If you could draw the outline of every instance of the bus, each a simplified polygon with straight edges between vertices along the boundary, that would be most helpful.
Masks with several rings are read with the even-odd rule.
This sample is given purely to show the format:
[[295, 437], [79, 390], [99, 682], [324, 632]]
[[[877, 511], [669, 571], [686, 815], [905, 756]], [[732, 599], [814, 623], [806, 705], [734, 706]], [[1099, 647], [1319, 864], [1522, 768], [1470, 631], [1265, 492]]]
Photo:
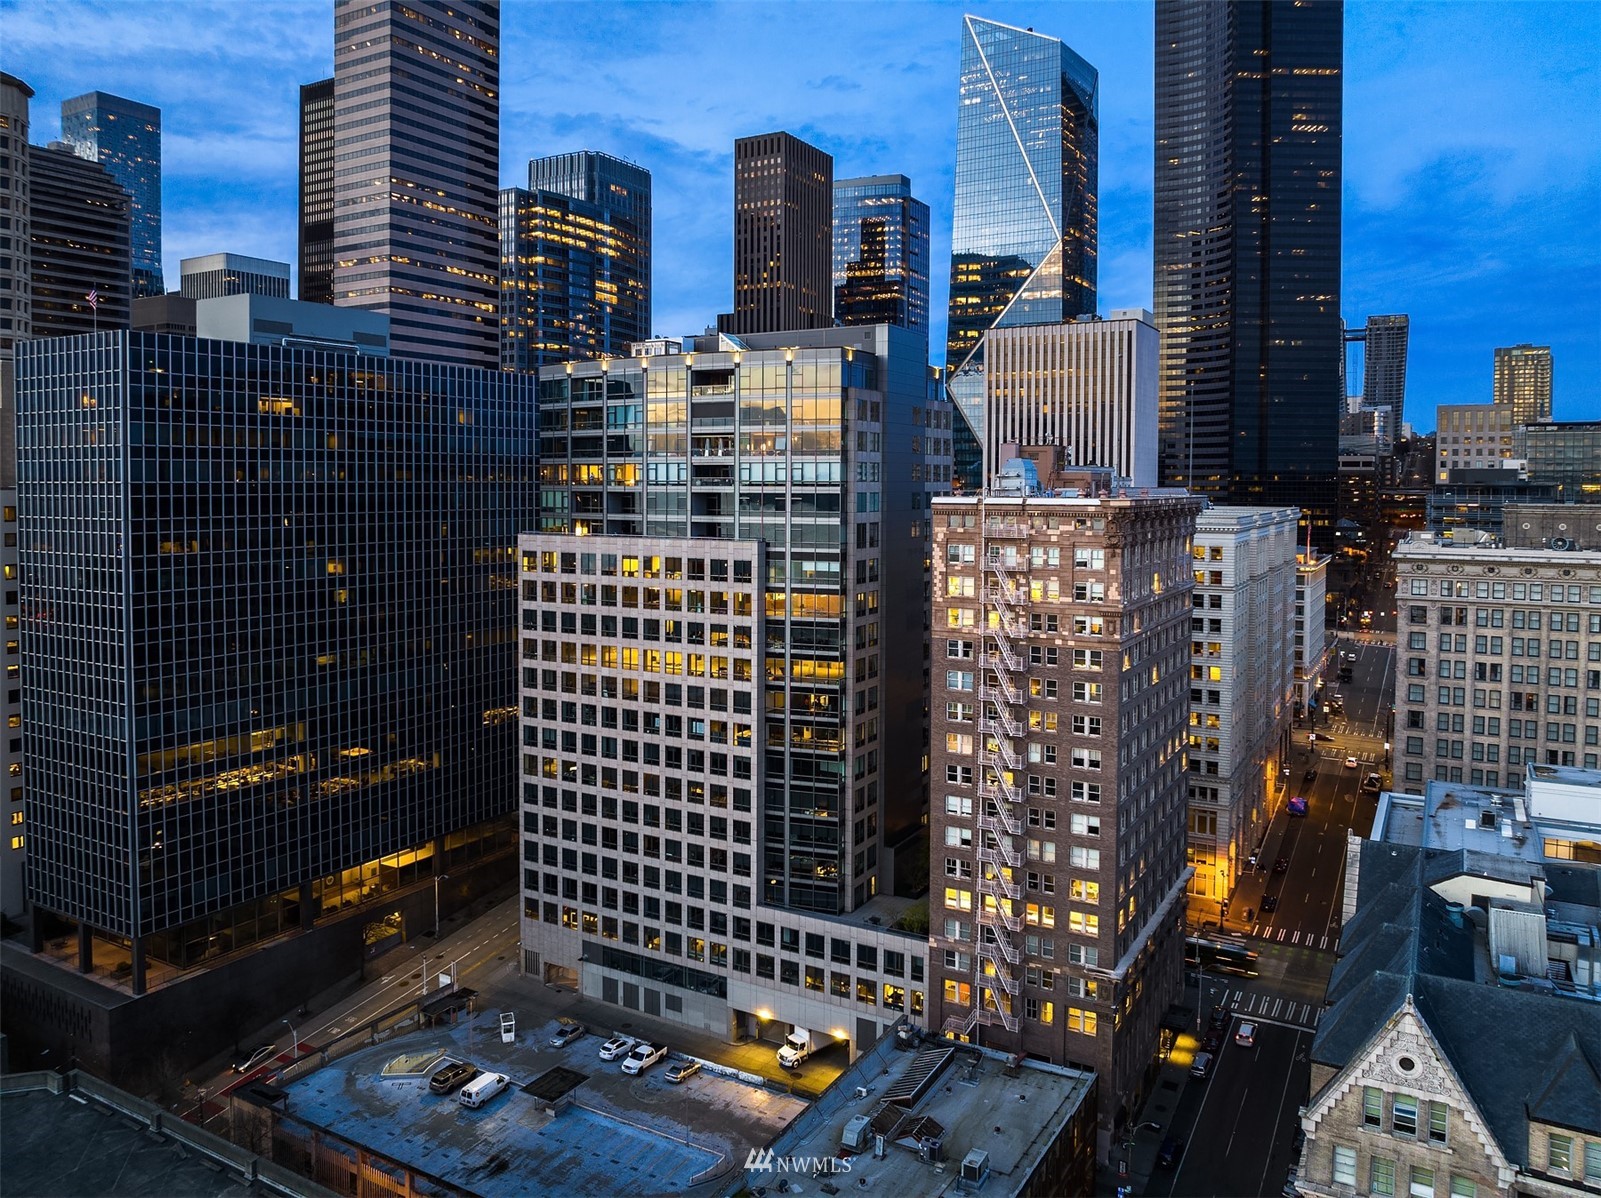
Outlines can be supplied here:
[[1227, 973], [1245, 977], [1258, 977], [1258, 954], [1240, 944], [1194, 937], [1188, 937], [1185, 943], [1185, 960], [1186, 968], [1215, 973]]

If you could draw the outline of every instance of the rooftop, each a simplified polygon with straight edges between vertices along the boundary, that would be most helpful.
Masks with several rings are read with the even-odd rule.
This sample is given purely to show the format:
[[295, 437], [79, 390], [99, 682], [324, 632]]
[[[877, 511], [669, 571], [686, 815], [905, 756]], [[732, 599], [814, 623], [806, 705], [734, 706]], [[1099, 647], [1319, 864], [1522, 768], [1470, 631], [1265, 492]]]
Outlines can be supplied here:
[[[1019, 1192], [1072, 1117], [1089, 1103], [1088, 1117], [1093, 1119], [1094, 1074], [1031, 1061], [1014, 1064], [1009, 1056], [990, 1050], [929, 1038], [914, 1050], [898, 1048], [896, 1036], [888, 1035], [867, 1052], [769, 1146], [775, 1158], [808, 1162], [837, 1160], [838, 1188], [928, 1198], [960, 1192], [960, 1165], [974, 1149], [987, 1154], [990, 1179], [983, 1192], [993, 1198]], [[846, 1125], [859, 1116], [870, 1120], [858, 1149], [841, 1147]], [[753, 1188], [773, 1185], [773, 1172], [747, 1171], [744, 1181]], [[939, 1140], [938, 1154], [924, 1154], [924, 1140]], [[885, 1138], [881, 1157], [875, 1151], [875, 1132]]]

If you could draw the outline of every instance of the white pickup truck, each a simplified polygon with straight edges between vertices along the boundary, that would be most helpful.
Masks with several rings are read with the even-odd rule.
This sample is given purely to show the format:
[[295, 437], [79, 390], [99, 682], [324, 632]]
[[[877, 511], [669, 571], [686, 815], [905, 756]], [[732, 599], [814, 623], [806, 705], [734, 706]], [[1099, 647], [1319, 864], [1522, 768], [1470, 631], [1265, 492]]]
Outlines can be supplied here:
[[642, 1074], [652, 1066], [662, 1060], [667, 1054], [667, 1046], [655, 1046], [643, 1042], [636, 1045], [622, 1062], [622, 1072], [630, 1074]]

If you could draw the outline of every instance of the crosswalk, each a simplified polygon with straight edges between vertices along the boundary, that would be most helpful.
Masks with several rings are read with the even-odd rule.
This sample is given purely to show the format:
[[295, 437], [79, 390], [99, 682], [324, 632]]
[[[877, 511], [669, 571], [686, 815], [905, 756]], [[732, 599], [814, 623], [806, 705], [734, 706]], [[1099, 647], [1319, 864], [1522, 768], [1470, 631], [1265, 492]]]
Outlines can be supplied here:
[[1218, 1001], [1235, 1015], [1257, 1020], [1311, 1030], [1316, 1028], [1323, 1012], [1319, 1005], [1230, 987]]
[[1270, 944], [1283, 944], [1325, 951], [1338, 951], [1339, 936], [1318, 935], [1285, 928], [1275, 928], [1270, 925], [1258, 922], [1247, 935]]

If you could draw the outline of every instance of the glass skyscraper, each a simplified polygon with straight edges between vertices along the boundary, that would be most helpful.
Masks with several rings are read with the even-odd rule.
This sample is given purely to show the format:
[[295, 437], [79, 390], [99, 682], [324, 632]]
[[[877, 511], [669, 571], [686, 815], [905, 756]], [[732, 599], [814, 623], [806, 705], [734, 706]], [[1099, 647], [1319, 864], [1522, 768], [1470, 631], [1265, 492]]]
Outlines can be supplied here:
[[1331, 528], [1335, 514], [1343, 339], [1340, 315], [1343, 21], [1341, 0], [1298, 0], [1295, 4], [1237, 0], [1157, 0], [1155, 21], [1154, 304], [1161, 341], [1161, 451], [1163, 480], [1235, 505], [1300, 506], [1318, 529]]
[[501, 366], [508, 370], [529, 370], [563, 361], [626, 356], [629, 344], [649, 338], [651, 329], [651, 175], [641, 167], [595, 151], [579, 151], [530, 161], [528, 189], [503, 189], [500, 194], [501, 266]]
[[304, 302], [333, 303], [334, 123], [334, 82], [332, 78], [300, 86], [300, 161], [299, 165], [298, 298]]
[[95, 90], [62, 102], [60, 114], [62, 139], [72, 145], [77, 155], [102, 164], [131, 198], [132, 297], [136, 299], [163, 294], [162, 233], [161, 115], [159, 108]]
[[834, 184], [833, 247], [834, 321], [843, 326], [883, 323], [898, 325], [927, 336], [929, 329], [929, 206], [911, 196], [911, 183], [903, 174], [836, 180]]
[[1098, 76], [1094, 68], [1056, 38], [966, 15], [963, 33], [946, 369], [950, 394], [956, 405], [955, 470], [963, 488], [980, 486], [983, 407], [983, 333], [996, 326], [1054, 323], [1095, 310], [1097, 298]]
[[83, 957], [97, 936], [129, 945], [134, 993], [144, 992], [147, 962], [182, 968], [317, 923], [322, 914], [370, 905], [376, 922], [397, 909], [397, 896], [440, 870], [509, 849], [516, 753], [516, 537], [534, 518], [534, 379], [505, 372], [312, 348], [254, 345], [141, 332], [104, 333], [27, 342], [17, 356], [22, 618], [31, 631], [21, 645], [30, 891], [39, 918], [75, 920]]

